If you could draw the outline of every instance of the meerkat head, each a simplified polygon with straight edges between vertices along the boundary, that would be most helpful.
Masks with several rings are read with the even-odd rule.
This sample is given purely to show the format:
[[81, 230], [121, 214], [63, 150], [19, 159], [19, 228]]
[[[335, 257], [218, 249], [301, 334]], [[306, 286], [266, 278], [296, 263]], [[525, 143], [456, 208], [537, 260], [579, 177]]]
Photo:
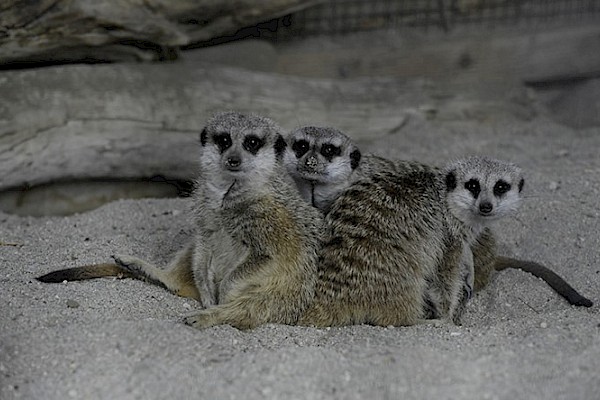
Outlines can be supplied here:
[[447, 200], [449, 208], [454, 215], [466, 224], [473, 226], [481, 226], [510, 214], [518, 208], [524, 183], [524, 179], [521, 169], [515, 165], [507, 162], [480, 157], [470, 157], [451, 163], [444, 170], [447, 193]]
[[201, 134], [200, 139], [203, 150], [201, 160], [201, 165], [206, 177], [217, 179], [224, 183], [236, 181], [241, 182], [250, 181], [259, 185], [262, 176], [268, 178], [281, 158], [286, 146], [285, 140], [280, 134], [281, 130], [271, 119], [253, 115], [246, 115], [235, 112], [222, 112], [214, 115], [208, 122]]
[[287, 139], [288, 147], [284, 155], [283, 161], [289, 174], [296, 180], [303, 180], [321, 184], [326, 184], [342, 182], [347, 180], [360, 163], [361, 154], [350, 138], [340, 131], [330, 127], [301, 127], [291, 132]]

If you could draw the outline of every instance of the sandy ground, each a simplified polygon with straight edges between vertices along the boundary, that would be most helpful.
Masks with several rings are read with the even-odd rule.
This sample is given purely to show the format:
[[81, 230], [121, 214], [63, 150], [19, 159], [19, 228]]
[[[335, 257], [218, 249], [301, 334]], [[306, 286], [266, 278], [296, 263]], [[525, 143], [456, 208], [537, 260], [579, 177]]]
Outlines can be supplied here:
[[572, 130], [539, 113], [534, 118], [508, 117], [445, 121], [440, 119], [411, 122], [396, 134], [360, 142], [363, 149], [389, 156], [440, 164], [465, 154], [486, 154], [514, 161], [526, 170], [525, 201], [518, 215], [497, 226], [502, 254], [535, 260], [549, 265], [598, 305], [588, 309], [572, 307], [547, 287], [545, 283], [517, 270], [498, 273], [490, 286], [469, 303], [463, 326], [385, 327], [361, 326], [325, 329], [268, 325], [246, 332], [225, 326], [199, 331], [182, 324], [182, 317], [197, 307], [194, 301], [177, 297], [161, 289], [139, 281], [106, 279], [51, 285], [37, 282], [34, 277], [55, 269], [109, 260], [111, 253], [131, 253], [163, 265], [193, 231], [188, 219], [189, 199], [115, 201], [93, 211], [67, 217], [22, 217], [0, 214], [0, 399], [161, 399], [165, 398], [248, 399], [389, 399], [593, 399], [600, 393], [600, 297], [600, 235], [600, 127]]

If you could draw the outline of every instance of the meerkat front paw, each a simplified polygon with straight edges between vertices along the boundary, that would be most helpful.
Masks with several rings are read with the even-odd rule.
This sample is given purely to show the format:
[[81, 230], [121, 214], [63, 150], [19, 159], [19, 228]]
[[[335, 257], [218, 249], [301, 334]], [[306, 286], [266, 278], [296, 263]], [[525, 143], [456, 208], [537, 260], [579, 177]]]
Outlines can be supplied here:
[[124, 271], [133, 275], [138, 279], [156, 284], [174, 293], [178, 291], [168, 286], [166, 282], [157, 277], [154, 267], [142, 260], [135, 257], [124, 255], [113, 255], [112, 257], [118, 267], [119, 267]]
[[210, 327], [215, 325], [211, 314], [208, 310], [204, 310], [195, 314], [188, 316], [184, 318], [184, 324], [188, 325], [197, 329], [202, 329]]
[[140, 268], [136, 267], [136, 261], [133, 257], [122, 255], [112, 255], [113, 260], [114, 260], [116, 265], [125, 273], [130, 273], [137, 277], [139, 276]]
[[124, 255], [116, 254], [111, 256], [116, 264], [123, 269], [133, 273], [138, 273], [141, 269], [141, 265], [143, 265], [143, 261], [135, 257]]
[[133, 266], [138, 265], [140, 264], [140, 260], [134, 257], [121, 254], [114, 254], [111, 256], [114, 261], [118, 265], [126, 269], [130, 268]]
[[473, 286], [466, 282], [465, 283], [463, 286], [463, 292], [462, 299], [465, 303], [466, 302], [471, 299], [472, 299], [474, 291]]

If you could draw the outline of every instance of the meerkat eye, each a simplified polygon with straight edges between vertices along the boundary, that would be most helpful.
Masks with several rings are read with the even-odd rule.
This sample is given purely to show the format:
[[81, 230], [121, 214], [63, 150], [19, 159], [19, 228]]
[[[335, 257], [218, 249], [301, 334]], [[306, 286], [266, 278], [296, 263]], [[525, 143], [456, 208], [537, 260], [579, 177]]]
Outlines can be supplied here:
[[305, 140], [298, 140], [298, 141], [293, 142], [292, 149], [295, 153], [297, 158], [301, 157], [308, 152], [310, 145], [309, 147], [309, 142]]
[[341, 148], [332, 144], [323, 144], [321, 148], [321, 154], [326, 158], [330, 160], [335, 156], [339, 156], [341, 153]]
[[221, 153], [227, 149], [232, 146], [232, 141], [231, 137], [229, 133], [220, 133], [213, 136], [214, 141], [217, 145], [218, 146]]
[[261, 147], [263, 146], [264, 142], [262, 139], [256, 136], [252, 135], [250, 135], [245, 138], [242, 145], [243, 145], [244, 149], [253, 154], [256, 154]]
[[477, 198], [481, 190], [479, 182], [475, 179], [471, 179], [465, 183], [465, 189], [472, 193], [473, 197]]
[[511, 185], [503, 180], [499, 180], [494, 186], [493, 191], [495, 196], [500, 196], [506, 193], [511, 189]]

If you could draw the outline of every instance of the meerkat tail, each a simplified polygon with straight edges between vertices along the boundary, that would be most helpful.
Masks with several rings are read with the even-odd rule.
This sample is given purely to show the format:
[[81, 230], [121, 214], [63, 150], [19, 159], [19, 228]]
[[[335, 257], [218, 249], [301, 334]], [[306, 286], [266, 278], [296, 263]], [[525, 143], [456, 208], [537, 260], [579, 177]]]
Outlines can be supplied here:
[[580, 294], [561, 277], [550, 269], [540, 264], [534, 262], [518, 260], [512, 258], [497, 256], [495, 263], [495, 270], [499, 271], [508, 268], [520, 269], [542, 279], [553, 289], [560, 295], [566, 299], [570, 304], [578, 306], [591, 307], [594, 303]]
[[104, 277], [131, 278], [135, 278], [136, 276], [115, 264], [105, 263], [97, 264], [57, 270], [35, 278], [39, 281], [46, 283], [60, 283], [66, 281], [76, 281], [92, 279]]
[[162, 282], [149, 276], [137, 271], [130, 271], [117, 264], [102, 263], [53, 271], [47, 274], [34, 278], [42, 283], [61, 283], [67, 281], [79, 281], [107, 277], [113, 277], [119, 279], [129, 278], [136, 279], [153, 284], [168, 290], [170, 289]]

